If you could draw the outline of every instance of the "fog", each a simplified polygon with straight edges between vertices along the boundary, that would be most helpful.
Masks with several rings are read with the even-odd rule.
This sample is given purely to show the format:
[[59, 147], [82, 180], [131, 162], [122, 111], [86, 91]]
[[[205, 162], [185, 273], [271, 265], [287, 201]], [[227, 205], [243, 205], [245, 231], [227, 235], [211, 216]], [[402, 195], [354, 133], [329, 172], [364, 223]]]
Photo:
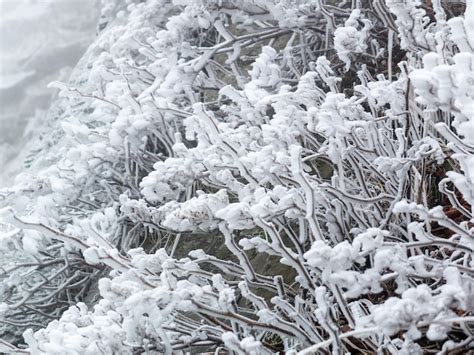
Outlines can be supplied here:
[[54, 90], [46, 88], [48, 83], [55, 80], [66, 81], [72, 69], [95, 37], [99, 13], [98, 6], [99, 0], [0, 0], [0, 186], [5, 186], [11, 183], [15, 175], [22, 168], [22, 153], [35, 148], [28, 144], [34, 134], [40, 129], [48, 108], [53, 100]]

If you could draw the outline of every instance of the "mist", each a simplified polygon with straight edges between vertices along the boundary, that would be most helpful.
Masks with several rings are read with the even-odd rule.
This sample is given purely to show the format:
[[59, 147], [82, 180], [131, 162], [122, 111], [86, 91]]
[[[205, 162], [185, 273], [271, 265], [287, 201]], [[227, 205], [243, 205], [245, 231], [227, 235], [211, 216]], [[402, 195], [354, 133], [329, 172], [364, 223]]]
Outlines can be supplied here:
[[23, 155], [27, 154], [27, 150], [35, 149], [27, 144], [36, 133], [40, 130], [45, 119], [48, 108], [54, 98], [54, 90], [47, 88], [48, 83], [55, 80], [66, 81], [72, 69], [95, 37], [99, 11], [99, 0], [0, 0], [0, 174], [0, 186], [8, 186], [13, 180], [15, 175], [23, 167]]

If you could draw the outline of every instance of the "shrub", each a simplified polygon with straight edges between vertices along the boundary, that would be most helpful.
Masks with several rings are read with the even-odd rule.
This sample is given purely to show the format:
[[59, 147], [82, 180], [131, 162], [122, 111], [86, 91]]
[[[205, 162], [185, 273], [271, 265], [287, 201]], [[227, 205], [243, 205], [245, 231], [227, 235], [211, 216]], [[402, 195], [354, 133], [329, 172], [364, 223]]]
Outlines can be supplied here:
[[63, 97], [54, 137], [34, 159], [31, 176], [23, 176], [15, 187], [5, 191], [4, 221], [13, 228], [2, 239], [16, 247], [21, 258], [3, 269], [1, 323], [23, 328], [25, 341], [31, 354], [164, 353], [224, 351], [246, 354], [289, 353], [410, 353], [462, 351], [473, 345], [473, 252], [474, 148], [474, 4], [469, 0], [465, 9], [443, 1], [392, 0], [339, 2], [323, 1], [276, 1], [151, 0], [133, 3], [115, 13], [112, 0], [104, 3], [103, 30], [83, 61], [82, 71], [68, 84], [55, 83]]

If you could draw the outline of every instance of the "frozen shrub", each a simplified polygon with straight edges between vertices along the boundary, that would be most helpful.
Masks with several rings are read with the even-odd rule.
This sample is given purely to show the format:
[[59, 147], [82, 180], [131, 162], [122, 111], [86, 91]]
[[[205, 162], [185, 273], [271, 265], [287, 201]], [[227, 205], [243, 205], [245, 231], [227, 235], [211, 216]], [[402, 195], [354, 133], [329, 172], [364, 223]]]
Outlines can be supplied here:
[[44, 149], [45, 157], [30, 169], [35, 179], [19, 178], [16, 186], [4, 192], [2, 216], [10, 231], [2, 235], [2, 248], [18, 248], [23, 259], [2, 269], [1, 322], [24, 329], [25, 346], [17, 345], [31, 354], [164, 353], [227, 351], [240, 354], [299, 353], [411, 353], [465, 351], [473, 346], [473, 145], [473, 1], [468, 1], [463, 15], [454, 16], [449, 2], [394, 1], [180, 1], [150, 0], [133, 2], [113, 16], [113, 1], [106, 1], [107, 26], [91, 48], [83, 81], [62, 86], [63, 106], [67, 114], [56, 127], [63, 132], [54, 148]]

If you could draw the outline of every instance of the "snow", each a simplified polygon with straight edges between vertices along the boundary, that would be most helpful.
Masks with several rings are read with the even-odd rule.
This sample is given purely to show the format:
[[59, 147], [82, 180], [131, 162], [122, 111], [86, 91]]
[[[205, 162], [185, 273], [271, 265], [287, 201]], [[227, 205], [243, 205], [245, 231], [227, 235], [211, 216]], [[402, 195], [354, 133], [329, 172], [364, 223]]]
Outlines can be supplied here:
[[[14, 258], [0, 269], [0, 300], [10, 307], [0, 311], [7, 320], [18, 321], [31, 309], [31, 321], [44, 321], [43, 329], [29, 329], [23, 334], [31, 354], [164, 353], [205, 350], [255, 354], [273, 353], [275, 346], [289, 354], [326, 348], [334, 354], [355, 350], [349, 336], [369, 352], [422, 353], [417, 339], [452, 341], [473, 341], [467, 329], [472, 300], [472, 216], [464, 202], [473, 204], [472, 110], [473, 53], [468, 44], [469, 19], [447, 20], [439, 0], [433, 5], [436, 21], [427, 18], [419, 0], [389, 1], [374, 3], [374, 14], [360, 1], [344, 2], [336, 12], [319, 0], [233, 2], [234, 8], [216, 6], [216, 0], [104, 0], [99, 34], [69, 78], [55, 77], [52, 86], [61, 92], [47, 115], [48, 129], [31, 160], [30, 175], [18, 176], [15, 186], [0, 191], [0, 219], [11, 228], [0, 236], [2, 254], [12, 247], [27, 265]], [[20, 69], [5, 74], [5, 91], [34, 81], [39, 69], [11, 62]], [[37, 2], [24, 17], [34, 22], [59, 2]], [[44, 48], [71, 48], [73, 41], [61, 44], [37, 42], [27, 44], [32, 59]], [[55, 306], [66, 290], [71, 303], [68, 312]], [[43, 313], [54, 314], [57, 320], [43, 319]], [[41, 127], [41, 113], [31, 126]], [[69, 23], [58, 37], [64, 39]], [[382, 62], [391, 61], [395, 71]], [[405, 57], [397, 55], [403, 46]]]

